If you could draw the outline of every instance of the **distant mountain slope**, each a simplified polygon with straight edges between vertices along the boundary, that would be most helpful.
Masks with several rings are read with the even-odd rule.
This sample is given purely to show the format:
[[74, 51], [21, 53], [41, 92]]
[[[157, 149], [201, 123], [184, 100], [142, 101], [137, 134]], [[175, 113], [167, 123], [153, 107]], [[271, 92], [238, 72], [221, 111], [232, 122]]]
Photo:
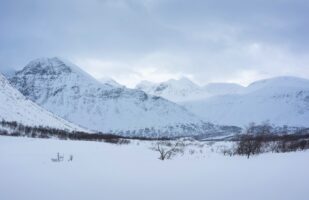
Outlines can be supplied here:
[[104, 78], [100, 78], [99, 81], [104, 84], [108, 84], [114, 87], [126, 87], [122, 85], [117, 82], [113, 79], [108, 77], [102, 77]]
[[156, 96], [160, 96], [174, 102], [180, 102], [197, 98], [199, 98], [204, 95], [205, 95], [200, 87], [188, 79], [187, 78], [183, 78], [178, 80], [172, 79], [165, 82], [159, 83], [152, 83], [147, 81], [143, 81], [136, 86], [136, 89], [139, 89], [145, 91], [145, 92]]
[[211, 96], [219, 95], [232, 94], [238, 94], [243, 92], [245, 88], [246, 87], [241, 86], [241, 85], [233, 83], [209, 83], [203, 87], [203, 91], [204, 91]]
[[46, 126], [59, 129], [66, 129], [71, 131], [75, 130], [82, 131], [83, 129], [58, 117], [42, 108], [37, 105], [31, 101], [25, 98], [19, 91], [12, 87], [8, 81], [4, 76], [0, 74], [0, 120], [11, 121], [15, 121], [21, 123], [25, 125], [34, 126]]
[[216, 95], [241, 93], [244, 87], [237, 84], [225, 83], [211, 83], [203, 87], [200, 86], [194, 83], [190, 80], [186, 78], [183, 78], [178, 80], [172, 79], [165, 82], [157, 83], [152, 83], [148, 81], [143, 81], [136, 86], [136, 88], [145, 91], [145, 92], [153, 95], [160, 96], [174, 102], [183, 102], [201, 99], [207, 98]]
[[93, 130], [124, 135], [151, 136], [170, 136], [193, 135], [222, 132], [220, 128], [208, 123], [205, 123], [182, 107], [176, 104], [159, 97], [149, 95], [140, 90], [128, 89], [124, 87], [116, 87], [110, 84], [105, 83], [101, 83], [89, 75], [73, 64], [58, 58], [43, 58], [32, 61], [22, 70], [16, 73], [10, 82], [26, 96], [48, 110], [70, 121]]
[[309, 127], [309, 80], [292, 77], [276, 77], [278, 78], [267, 79], [255, 82], [248, 86], [241, 94], [227, 95], [222, 95], [216, 96], [202, 100], [187, 102], [184, 104], [186, 108], [206, 120], [215, 123], [230, 125], [244, 126], [251, 122], [261, 123], [267, 120], [276, 125], [302, 126]]

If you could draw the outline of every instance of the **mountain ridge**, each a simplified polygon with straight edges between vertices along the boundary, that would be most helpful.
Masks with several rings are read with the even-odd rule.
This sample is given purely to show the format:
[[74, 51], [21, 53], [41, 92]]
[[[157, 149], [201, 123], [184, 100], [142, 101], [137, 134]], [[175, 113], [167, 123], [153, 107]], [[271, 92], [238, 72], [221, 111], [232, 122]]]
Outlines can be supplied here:
[[87, 130], [82, 128], [69, 122], [64, 120], [40, 107], [22, 95], [19, 91], [12, 87], [8, 80], [0, 73], [0, 119], [7, 121], [15, 121], [21, 123], [25, 125], [34, 126], [42, 126], [61, 129], [64, 129], [72, 131], [85, 131]]
[[173, 136], [196, 135], [218, 132], [220, 133], [224, 132], [221, 128], [209, 123], [204, 122], [181, 106], [160, 97], [147, 94], [141, 90], [115, 87], [111, 85], [102, 83], [87, 75], [83, 72], [79, 73], [80, 69], [67, 70], [72, 64], [65, 62], [56, 57], [47, 59], [38, 59], [30, 62], [23, 70], [19, 71], [9, 81], [26, 96], [48, 110], [66, 119], [89, 129], [106, 133], [113, 133], [128, 136]]
[[245, 88], [243, 92], [239, 94], [221, 95], [211, 97], [206, 99], [188, 102], [184, 104], [186, 108], [202, 118], [203, 120], [207, 120], [213, 123], [217, 123], [220, 121], [221, 124], [240, 126], [245, 126], [252, 122], [259, 123], [268, 121], [272, 124], [282, 126], [286, 125], [290, 126], [305, 127], [309, 127], [309, 80], [295, 77], [273, 77], [275, 78], [266, 79], [254, 82]]

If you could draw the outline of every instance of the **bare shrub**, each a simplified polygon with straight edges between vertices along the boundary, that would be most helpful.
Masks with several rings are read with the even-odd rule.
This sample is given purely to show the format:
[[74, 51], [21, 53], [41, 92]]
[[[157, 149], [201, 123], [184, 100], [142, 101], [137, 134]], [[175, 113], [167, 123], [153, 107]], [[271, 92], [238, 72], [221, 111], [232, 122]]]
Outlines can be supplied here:
[[155, 143], [151, 149], [155, 151], [159, 152], [159, 157], [158, 159], [162, 160], [162, 161], [167, 159], [171, 159], [173, 157], [178, 154], [182, 154], [184, 153], [184, 149], [185, 145], [183, 142], [179, 141], [177, 141], [174, 145], [172, 142], [168, 141], [159, 141]]
[[221, 150], [223, 154], [223, 155], [227, 155], [230, 156], [234, 155], [234, 149], [233, 148], [229, 148], [225, 147]]
[[189, 152], [192, 156], [195, 152], [195, 150], [194, 149], [190, 149]]
[[72, 162], [73, 160], [73, 155], [70, 155], [68, 161], [68, 162]]
[[263, 141], [261, 137], [257, 137], [249, 135], [243, 135], [238, 143], [235, 151], [236, 151], [235, 153], [239, 155], [246, 155], [248, 159], [251, 155], [253, 155], [258, 154], [262, 152], [262, 143]]
[[59, 154], [61, 153], [57, 153], [56, 158], [52, 158], [51, 161], [54, 162], [62, 162], [64, 160], [64, 156], [62, 155]]

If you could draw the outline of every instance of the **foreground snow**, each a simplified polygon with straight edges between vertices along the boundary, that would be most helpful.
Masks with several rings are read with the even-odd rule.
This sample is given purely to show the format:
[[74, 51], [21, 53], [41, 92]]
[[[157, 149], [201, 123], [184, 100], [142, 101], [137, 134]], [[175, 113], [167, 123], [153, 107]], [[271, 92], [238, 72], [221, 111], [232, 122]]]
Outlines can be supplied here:
[[[149, 149], [151, 142], [134, 142], [129, 145], [121, 146], [103, 143], [17, 138], [0, 136], [0, 199], [23, 200], [41, 200], [82, 199], [137, 200], [191, 199], [198, 200], [213, 199], [276, 200], [307, 199], [308, 166], [309, 162], [308, 158], [309, 152], [302, 152], [283, 154], [266, 154], [250, 159], [243, 157], [226, 157], [216, 152], [216, 145], [202, 147], [203, 153], [189, 154], [163, 162], [157, 159], [157, 153]], [[59, 163], [51, 162], [51, 158], [55, 157], [58, 151], [65, 156], [65, 161]], [[71, 154], [75, 157], [70, 163], [67, 160]]]

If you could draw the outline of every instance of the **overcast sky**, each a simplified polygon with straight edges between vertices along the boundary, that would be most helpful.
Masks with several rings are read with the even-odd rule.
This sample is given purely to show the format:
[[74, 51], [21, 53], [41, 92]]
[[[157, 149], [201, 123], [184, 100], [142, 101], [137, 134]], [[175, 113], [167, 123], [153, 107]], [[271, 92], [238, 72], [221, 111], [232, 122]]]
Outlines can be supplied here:
[[203, 84], [214, 81], [235, 82], [245, 85], [258, 79], [282, 75], [289, 75], [309, 78], [309, 0], [174, 0], [53, 0], [49, 1], [41, 0], [0, 0], [0, 71], [23, 68], [30, 60], [40, 57], [48, 57], [59, 56], [68, 59], [97, 78], [108, 76], [112, 77], [121, 83], [131, 86], [144, 79], [157, 82], [173, 78], [188, 77], [198, 83]]

